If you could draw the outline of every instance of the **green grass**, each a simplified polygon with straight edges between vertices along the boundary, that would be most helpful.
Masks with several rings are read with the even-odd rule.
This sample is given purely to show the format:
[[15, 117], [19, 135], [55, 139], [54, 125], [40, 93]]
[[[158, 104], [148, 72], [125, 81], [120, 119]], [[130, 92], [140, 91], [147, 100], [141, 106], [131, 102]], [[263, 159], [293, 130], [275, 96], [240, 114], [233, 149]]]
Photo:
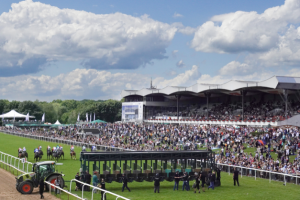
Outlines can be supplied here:
[[[300, 186], [292, 184], [288, 184], [284, 187], [282, 182], [273, 181], [269, 184], [269, 180], [261, 179], [256, 180], [251, 177], [244, 177], [240, 178], [240, 187], [234, 187], [233, 184], [232, 176], [222, 172], [221, 177], [222, 187], [216, 187], [215, 190], [210, 190], [200, 194], [195, 194], [191, 191], [181, 191], [182, 182], [180, 182], [179, 189], [178, 191], [173, 191], [173, 182], [166, 182], [168, 181], [161, 182], [161, 192], [158, 194], [153, 192], [153, 182], [134, 182], [128, 184], [132, 192], [124, 191], [126, 192], [121, 192], [122, 184], [114, 182], [110, 184], [105, 184], [108, 190], [133, 200], [142, 199], [148, 200], [159, 199], [173, 200], [178, 199], [206, 199], [210, 200], [229, 199], [247, 199], [262, 199], [266, 200], [270, 199], [298, 199], [299, 195], [298, 193]], [[17, 148], [25, 146], [29, 155], [29, 161], [33, 163], [33, 150], [40, 144], [45, 152], [48, 145], [52, 147], [57, 144], [42, 141], [19, 137], [0, 133], [0, 151], [17, 156]], [[76, 147], [75, 148], [78, 160], [71, 160], [69, 153], [70, 145], [61, 145], [64, 147], [65, 155], [65, 160], [60, 160], [63, 164], [62, 166], [58, 166], [60, 171], [67, 175], [63, 178], [66, 180], [71, 180], [79, 170], [80, 166], [79, 155], [81, 149]], [[84, 192], [84, 197], [90, 199], [91, 195], [91, 192]], [[64, 194], [60, 197], [63, 199], [69, 199]], [[81, 192], [71, 191], [81, 196]], [[96, 199], [100, 199], [100, 194], [96, 194]], [[116, 199], [111, 196], [108, 196], [107, 199]], [[75, 184], [72, 184], [72, 188], [75, 189]], [[249, 148], [247, 151], [255, 152]], [[46, 160], [46, 155], [44, 155], [43, 160]], [[69, 184], [67, 181], [68, 188], [69, 190]], [[192, 185], [193, 181], [189, 183]]]

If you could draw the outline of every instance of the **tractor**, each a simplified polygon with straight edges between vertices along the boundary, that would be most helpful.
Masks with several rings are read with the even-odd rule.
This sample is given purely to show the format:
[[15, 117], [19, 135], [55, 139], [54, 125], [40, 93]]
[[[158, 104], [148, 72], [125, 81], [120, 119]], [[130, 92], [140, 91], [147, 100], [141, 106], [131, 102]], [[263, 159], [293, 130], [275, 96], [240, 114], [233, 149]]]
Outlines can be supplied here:
[[[20, 193], [25, 194], [31, 194], [34, 188], [38, 187], [39, 183], [39, 182], [41, 178], [53, 184], [58, 176], [59, 176], [61, 185], [60, 186], [62, 189], [64, 186], [64, 181], [62, 177], [64, 174], [56, 172], [55, 169], [55, 165], [62, 165], [61, 163], [57, 163], [54, 161], [43, 161], [45, 162], [40, 162], [34, 163], [32, 168], [32, 172], [31, 172], [19, 175], [21, 176], [16, 177], [16, 188]], [[49, 186], [48, 185], [45, 189], [49, 191]], [[51, 187], [51, 190], [54, 190], [54, 187]]]

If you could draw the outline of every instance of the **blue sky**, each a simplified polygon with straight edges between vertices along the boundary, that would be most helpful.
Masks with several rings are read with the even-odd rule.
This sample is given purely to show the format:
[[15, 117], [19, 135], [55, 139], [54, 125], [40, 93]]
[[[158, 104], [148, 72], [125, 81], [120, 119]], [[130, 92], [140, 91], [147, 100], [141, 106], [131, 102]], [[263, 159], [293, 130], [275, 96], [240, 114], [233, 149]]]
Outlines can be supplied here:
[[0, 97], [12, 100], [33, 100], [37, 99], [49, 101], [59, 99], [120, 99], [120, 92], [124, 89], [140, 89], [148, 86], [152, 76], [155, 85], [160, 88], [171, 85], [189, 86], [193, 84], [203, 82], [222, 83], [232, 79], [262, 80], [275, 75], [298, 76], [300, 37], [300, 11], [299, 0], [245, 1], [236, 0], [220, 1], [215, 0], [207, 1], [194, 0], [184, 1], [152, 1], [95, 1], [57, 0], [39, 1], [6, 1], [1, 4], [0, 28], [2, 33], [0, 37], [0, 87]]

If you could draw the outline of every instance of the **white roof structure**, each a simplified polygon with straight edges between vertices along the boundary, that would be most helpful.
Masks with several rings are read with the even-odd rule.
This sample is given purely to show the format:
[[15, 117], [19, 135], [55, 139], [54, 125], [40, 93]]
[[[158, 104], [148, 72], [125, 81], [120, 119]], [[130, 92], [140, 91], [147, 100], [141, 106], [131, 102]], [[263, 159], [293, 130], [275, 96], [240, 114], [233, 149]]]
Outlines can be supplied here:
[[[26, 118], [27, 115], [21, 114], [15, 111], [16, 110], [11, 110], [10, 112], [0, 115], [0, 118]], [[33, 116], [28, 116], [31, 118], [36, 118]]]
[[55, 125], [61, 125], [61, 123], [57, 120], [55, 123]]
[[257, 81], [248, 81], [232, 80], [222, 84], [216, 84], [198, 83], [193, 85], [189, 87], [169, 86], [161, 89], [153, 88], [146, 88], [139, 90], [123, 90], [121, 94], [122, 98], [133, 95], [145, 96], [153, 94], [169, 95], [173, 95], [181, 93], [193, 95], [198, 96], [204, 96], [204, 92], [215, 92], [224, 93], [232, 95], [241, 95], [239, 91], [246, 89], [247, 90], [256, 90], [269, 93], [278, 94], [282, 89], [295, 90], [300, 90], [300, 77], [274, 76], [266, 80], [255, 82]]

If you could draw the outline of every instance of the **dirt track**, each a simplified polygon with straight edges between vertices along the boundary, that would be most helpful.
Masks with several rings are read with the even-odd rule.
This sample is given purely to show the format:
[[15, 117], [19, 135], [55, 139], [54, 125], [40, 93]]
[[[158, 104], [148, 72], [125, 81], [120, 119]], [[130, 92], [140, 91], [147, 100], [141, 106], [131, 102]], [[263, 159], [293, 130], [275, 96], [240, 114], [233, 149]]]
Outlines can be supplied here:
[[[15, 176], [8, 172], [0, 168], [0, 200], [36, 200], [40, 199], [40, 196], [37, 188], [34, 189], [32, 194], [28, 195], [23, 195], [16, 190], [15, 185], [16, 183]], [[47, 200], [58, 200], [58, 198], [54, 197], [55, 196], [49, 194], [49, 193], [44, 192], [44, 199]]]

